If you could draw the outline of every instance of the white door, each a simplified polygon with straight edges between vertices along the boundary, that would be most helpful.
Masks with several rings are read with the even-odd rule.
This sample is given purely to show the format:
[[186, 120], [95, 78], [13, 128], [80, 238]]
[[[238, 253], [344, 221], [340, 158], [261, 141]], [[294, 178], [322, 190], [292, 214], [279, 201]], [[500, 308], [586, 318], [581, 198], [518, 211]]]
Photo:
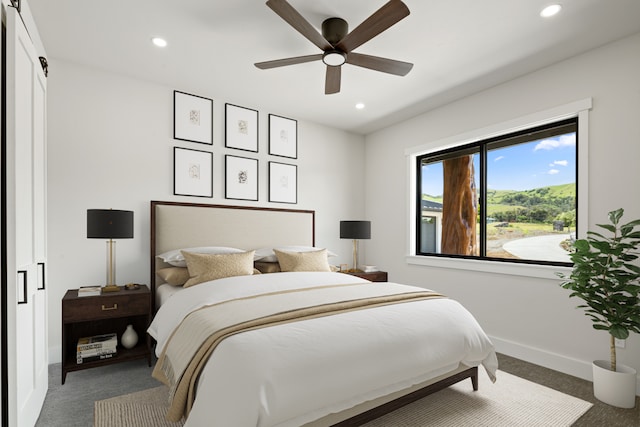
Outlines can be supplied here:
[[48, 386], [46, 259], [46, 80], [35, 49], [19, 15], [14, 8], [7, 7], [7, 64], [6, 68], [7, 88], [6, 112], [7, 118], [6, 164], [7, 178], [7, 300], [7, 348], [9, 372], [9, 425], [33, 427], [41, 410]]

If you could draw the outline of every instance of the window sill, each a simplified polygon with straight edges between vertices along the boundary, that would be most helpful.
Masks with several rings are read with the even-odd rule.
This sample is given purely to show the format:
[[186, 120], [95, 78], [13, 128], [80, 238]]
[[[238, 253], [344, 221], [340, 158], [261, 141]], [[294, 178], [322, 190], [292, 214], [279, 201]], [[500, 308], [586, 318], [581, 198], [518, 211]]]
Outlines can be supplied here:
[[561, 280], [556, 273], [570, 274], [572, 268], [568, 267], [512, 263], [480, 260], [437, 257], [432, 257], [409, 255], [406, 259], [407, 264], [460, 270], [517, 276]]

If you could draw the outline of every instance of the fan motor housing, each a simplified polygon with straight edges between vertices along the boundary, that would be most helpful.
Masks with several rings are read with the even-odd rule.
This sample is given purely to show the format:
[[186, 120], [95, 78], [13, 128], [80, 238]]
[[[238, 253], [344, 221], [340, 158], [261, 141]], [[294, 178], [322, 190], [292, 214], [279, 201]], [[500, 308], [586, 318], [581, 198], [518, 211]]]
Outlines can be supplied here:
[[322, 35], [330, 44], [335, 45], [343, 39], [348, 33], [348, 23], [344, 20], [340, 18], [333, 17], [327, 19], [322, 22]]

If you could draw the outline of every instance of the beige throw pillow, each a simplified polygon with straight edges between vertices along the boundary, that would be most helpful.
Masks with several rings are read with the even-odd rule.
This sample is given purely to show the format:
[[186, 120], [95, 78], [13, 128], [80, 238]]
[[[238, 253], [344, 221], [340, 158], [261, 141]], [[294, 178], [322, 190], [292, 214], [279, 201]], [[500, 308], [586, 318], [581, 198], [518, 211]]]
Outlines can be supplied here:
[[268, 273], [272, 273], [279, 272], [281, 271], [280, 266], [278, 262], [269, 262], [255, 261], [253, 266], [263, 274]]
[[187, 267], [168, 267], [157, 270], [158, 276], [163, 279], [163, 281], [173, 286], [182, 286], [189, 280], [190, 276]]
[[290, 252], [273, 249], [277, 257], [282, 272], [294, 271], [331, 271], [328, 261], [327, 250], [323, 249], [318, 251], [302, 252]]
[[253, 264], [254, 251], [241, 253], [223, 254], [199, 254], [182, 251], [185, 258], [190, 278], [183, 286], [188, 287], [201, 283], [222, 278], [229, 277], [247, 275], [252, 275], [254, 271]]

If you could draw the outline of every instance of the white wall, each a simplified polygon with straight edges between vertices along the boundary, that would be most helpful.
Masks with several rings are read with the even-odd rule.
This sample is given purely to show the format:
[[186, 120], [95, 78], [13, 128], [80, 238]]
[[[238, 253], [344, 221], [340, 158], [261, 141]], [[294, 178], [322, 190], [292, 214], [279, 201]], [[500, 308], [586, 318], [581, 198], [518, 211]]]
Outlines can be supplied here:
[[[364, 137], [308, 122], [298, 121], [298, 160], [267, 156], [267, 114], [272, 113], [296, 119], [295, 112], [269, 111], [267, 106], [242, 105], [259, 111], [259, 154], [224, 148], [224, 104], [235, 100], [216, 99], [215, 89], [200, 88], [168, 87], [80, 66], [53, 58], [50, 62], [48, 102], [48, 178], [49, 334], [50, 364], [61, 360], [61, 299], [66, 291], [83, 285], [104, 283], [106, 272], [106, 244], [102, 240], [86, 238], [86, 208], [134, 210], [134, 239], [116, 241], [117, 283], [149, 283], [149, 203], [152, 199], [202, 203], [262, 206], [316, 210], [316, 245], [329, 248], [341, 256], [331, 259], [332, 263], [348, 263], [351, 255], [351, 241], [339, 240], [339, 220], [362, 216], [364, 212]], [[214, 146], [173, 140], [173, 89], [212, 98], [214, 102]], [[173, 146], [214, 152], [214, 198], [204, 198], [173, 195]], [[224, 154], [259, 158], [259, 202], [246, 202], [224, 199]], [[298, 165], [298, 204], [268, 203], [267, 161], [276, 161]]]
[[[640, 218], [640, 200], [637, 187], [640, 179], [640, 34], [619, 41], [503, 84], [367, 136], [366, 141], [366, 213], [372, 224], [372, 240], [365, 243], [368, 263], [375, 264], [389, 271], [391, 280], [437, 289], [463, 303], [492, 337], [499, 351], [584, 378], [591, 379], [591, 360], [609, 358], [609, 334], [593, 330], [588, 317], [574, 308], [581, 300], [568, 298], [569, 292], [559, 287], [557, 281], [479, 272], [426, 267], [407, 264], [408, 193], [406, 149], [490, 126], [591, 97], [594, 105], [589, 117], [589, 186], [588, 203], [589, 229], [596, 223], [607, 223], [607, 211], [624, 207], [626, 220]], [[640, 371], [640, 336], [632, 334], [624, 349], [618, 349], [618, 361]]]

